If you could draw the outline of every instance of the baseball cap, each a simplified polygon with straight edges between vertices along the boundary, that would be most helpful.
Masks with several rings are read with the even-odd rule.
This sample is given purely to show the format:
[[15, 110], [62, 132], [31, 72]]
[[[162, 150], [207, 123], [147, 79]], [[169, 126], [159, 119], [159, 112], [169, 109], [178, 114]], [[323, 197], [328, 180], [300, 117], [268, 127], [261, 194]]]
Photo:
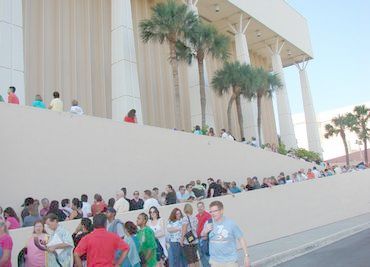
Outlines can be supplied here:
[[26, 207], [33, 204], [34, 203], [34, 199], [31, 197], [29, 197], [25, 199], [23, 205], [22, 203], [21, 207]]

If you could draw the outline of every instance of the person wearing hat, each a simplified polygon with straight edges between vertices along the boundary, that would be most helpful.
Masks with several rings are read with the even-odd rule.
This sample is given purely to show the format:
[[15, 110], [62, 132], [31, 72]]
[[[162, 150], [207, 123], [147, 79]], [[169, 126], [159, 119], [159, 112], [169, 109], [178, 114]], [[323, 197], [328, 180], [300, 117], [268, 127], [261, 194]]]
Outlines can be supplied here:
[[25, 217], [30, 215], [30, 211], [31, 207], [34, 203], [34, 199], [31, 197], [29, 197], [24, 200], [24, 204], [21, 205], [21, 207], [24, 207], [21, 213], [22, 222], [23, 222]]
[[124, 225], [122, 221], [118, 219], [114, 218], [116, 217], [116, 210], [113, 208], [108, 206], [106, 214], [107, 218], [107, 231], [110, 232], [117, 234], [119, 237], [123, 239], [125, 234], [124, 229]]

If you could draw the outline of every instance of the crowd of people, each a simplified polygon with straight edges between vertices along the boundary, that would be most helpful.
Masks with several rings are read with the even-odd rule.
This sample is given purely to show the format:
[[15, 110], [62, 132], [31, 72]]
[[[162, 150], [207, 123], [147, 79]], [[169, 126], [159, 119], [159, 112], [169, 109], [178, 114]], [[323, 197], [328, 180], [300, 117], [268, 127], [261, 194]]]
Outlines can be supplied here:
[[[341, 173], [346, 173], [366, 169], [367, 167], [363, 162], [355, 166], [332, 166], [328, 164], [321, 170], [315, 167], [306, 171], [302, 169], [289, 175], [282, 172], [276, 176], [266, 177], [260, 182], [257, 177], [248, 177], [243, 184], [238, 185], [235, 181], [225, 181], [218, 179], [208, 178], [207, 183], [203, 183], [199, 180], [191, 181], [185, 185], [180, 185], [177, 192], [172, 185], [167, 185], [164, 192], [160, 193], [159, 188], [148, 189], [143, 191], [142, 198], [139, 191], [134, 191], [131, 199], [127, 198], [127, 189], [124, 187], [117, 191], [115, 198], [111, 198], [106, 202], [100, 194], [95, 194], [93, 203], [89, 203], [87, 194], [82, 194], [79, 198], [56, 200], [49, 201], [46, 197], [40, 200], [29, 197], [25, 199], [19, 218], [13, 207], [0, 208], [0, 263], [10, 261], [10, 254], [7, 252], [11, 246], [11, 241], [6, 231], [23, 227], [34, 226], [34, 232], [27, 245], [25, 256], [28, 266], [45, 266], [38, 263], [47, 254], [49, 260], [55, 263], [56, 259], [54, 251], [66, 249], [70, 252], [63, 254], [57, 253], [58, 261], [72, 260], [70, 253], [73, 247], [82, 261], [86, 260], [86, 246], [78, 246], [80, 240], [91, 232], [93, 228], [106, 228], [108, 232], [114, 233], [129, 244], [130, 250], [126, 253], [125, 245], [120, 242], [115, 249], [122, 248], [122, 252], [116, 255], [117, 262], [123, 261], [121, 266], [141, 266], [140, 262], [146, 262], [148, 266], [163, 266], [167, 264], [171, 266], [197, 266], [200, 260], [203, 266], [209, 266], [209, 258], [207, 248], [202, 247], [202, 232], [206, 223], [211, 217], [205, 209], [202, 199], [266, 188], [313, 179], [319, 179]], [[60, 221], [81, 219], [81, 223], [73, 234], [68, 233], [62, 228], [56, 232]], [[183, 211], [175, 207], [168, 219], [162, 218], [159, 213], [159, 206], [186, 203]], [[132, 222], [122, 222], [115, 217], [133, 210], [143, 210], [137, 220], [136, 225]], [[56, 242], [62, 240], [63, 246], [53, 246], [54, 243], [50, 243], [56, 233], [58, 237]], [[194, 216], [192, 207], [189, 202], [197, 201], [198, 215]], [[53, 231], [51, 237], [45, 232], [44, 223]], [[146, 249], [150, 250], [144, 258], [139, 253]], [[91, 221], [90, 217], [99, 218], [96, 224]], [[95, 216], [103, 214], [106, 218], [106, 226], [103, 218]], [[100, 230], [93, 230], [95, 236], [99, 236]], [[75, 259], [76, 266], [78, 266], [79, 259]], [[189, 243], [188, 238], [196, 240]], [[225, 259], [216, 259], [222, 262]], [[151, 241], [143, 242], [142, 239]], [[187, 234], [192, 231], [192, 235]]]

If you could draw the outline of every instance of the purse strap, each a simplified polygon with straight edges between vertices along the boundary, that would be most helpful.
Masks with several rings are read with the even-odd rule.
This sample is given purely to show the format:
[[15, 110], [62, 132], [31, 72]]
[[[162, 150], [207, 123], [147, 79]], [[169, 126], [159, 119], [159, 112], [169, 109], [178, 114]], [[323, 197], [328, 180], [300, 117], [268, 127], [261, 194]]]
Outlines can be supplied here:
[[191, 230], [190, 228], [190, 231], [192, 231], [192, 227], [188, 214], [187, 217]]

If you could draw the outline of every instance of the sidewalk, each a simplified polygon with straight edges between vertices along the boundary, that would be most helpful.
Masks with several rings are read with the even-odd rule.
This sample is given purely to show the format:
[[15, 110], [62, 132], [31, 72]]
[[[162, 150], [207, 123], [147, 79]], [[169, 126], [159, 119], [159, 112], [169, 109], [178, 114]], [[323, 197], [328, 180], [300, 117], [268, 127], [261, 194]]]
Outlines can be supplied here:
[[249, 253], [251, 261], [253, 267], [264, 267], [275, 266], [281, 263], [302, 255], [357, 233], [370, 228], [370, 213], [365, 214], [334, 223], [299, 233], [289, 236], [253, 246], [249, 247]]

